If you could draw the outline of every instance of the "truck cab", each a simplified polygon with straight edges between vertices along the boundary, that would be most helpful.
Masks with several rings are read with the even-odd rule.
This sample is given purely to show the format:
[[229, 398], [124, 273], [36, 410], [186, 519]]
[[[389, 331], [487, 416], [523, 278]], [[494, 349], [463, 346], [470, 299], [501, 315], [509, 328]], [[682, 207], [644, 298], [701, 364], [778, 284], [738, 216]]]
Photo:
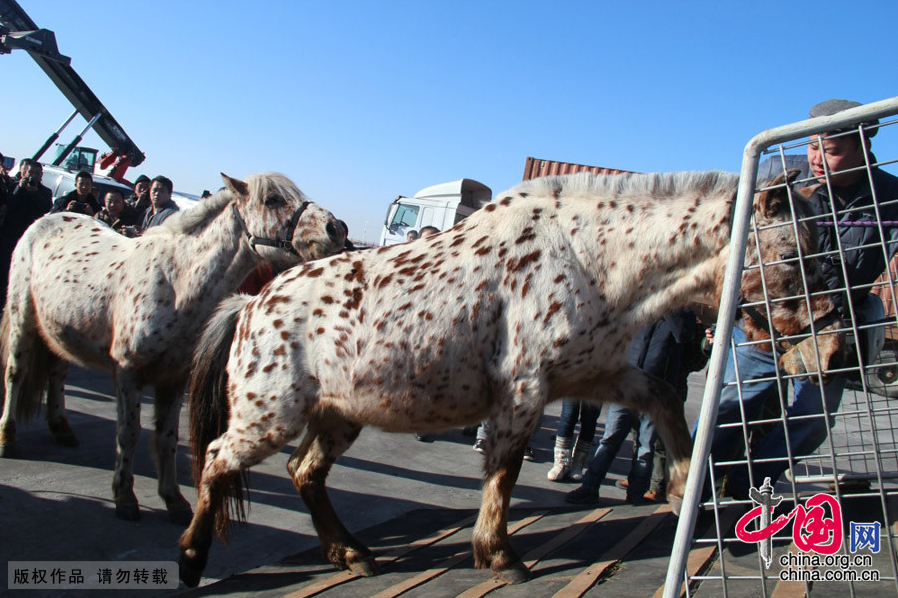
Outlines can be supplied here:
[[470, 178], [429, 186], [419, 191], [412, 197], [399, 196], [390, 204], [380, 238], [380, 245], [391, 245], [406, 242], [406, 235], [409, 230], [419, 231], [423, 226], [434, 226], [442, 232], [450, 228], [460, 221], [488, 203], [492, 198], [491, 188]]

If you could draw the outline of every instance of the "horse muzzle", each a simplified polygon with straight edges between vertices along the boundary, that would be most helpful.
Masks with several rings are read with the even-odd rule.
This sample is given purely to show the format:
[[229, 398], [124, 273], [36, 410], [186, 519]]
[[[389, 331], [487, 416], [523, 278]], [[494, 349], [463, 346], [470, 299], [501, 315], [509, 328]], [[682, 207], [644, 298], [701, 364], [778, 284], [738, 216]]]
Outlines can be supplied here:
[[846, 335], [841, 321], [837, 320], [817, 333], [791, 345], [781, 356], [779, 360], [780, 367], [790, 375], [796, 375], [802, 380], [809, 378], [816, 384], [828, 384], [831, 379], [831, 371], [841, 367], [845, 364], [847, 355]]

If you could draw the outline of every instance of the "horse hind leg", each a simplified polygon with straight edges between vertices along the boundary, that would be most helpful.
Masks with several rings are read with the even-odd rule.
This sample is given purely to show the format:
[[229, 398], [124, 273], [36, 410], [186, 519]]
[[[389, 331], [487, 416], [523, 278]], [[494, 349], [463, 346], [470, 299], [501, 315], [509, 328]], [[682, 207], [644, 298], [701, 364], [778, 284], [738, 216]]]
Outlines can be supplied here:
[[179, 417], [184, 389], [182, 384], [170, 387], [156, 386], [154, 406], [155, 428], [153, 438], [153, 445], [157, 468], [158, 484], [158, 493], [163, 498], [171, 521], [178, 525], [188, 525], [192, 519], [193, 513], [189, 503], [182, 494], [178, 485], [176, 460], [179, 435]]
[[[0, 417], [0, 457], [11, 458], [15, 456], [16, 448], [16, 419], [30, 420], [39, 410], [41, 401], [47, 388], [49, 360], [55, 358], [41, 338], [34, 324], [19, 310], [14, 311], [9, 303], [4, 310], [0, 327], [0, 359], [2, 363], [3, 385], [3, 411]], [[32, 308], [30, 317], [34, 317]]]
[[361, 426], [344, 419], [337, 412], [318, 412], [311, 419], [304, 439], [288, 461], [287, 468], [300, 495], [309, 511], [320, 540], [325, 557], [339, 569], [348, 569], [357, 575], [366, 576], [376, 575], [379, 571], [373, 554], [345, 528], [335, 512], [326, 491], [326, 478], [334, 462], [350, 447], [361, 431]]
[[47, 421], [51, 432], [60, 445], [73, 447], [78, 446], [79, 442], [66, 417], [64, 386], [69, 367], [69, 363], [65, 360], [48, 353]]

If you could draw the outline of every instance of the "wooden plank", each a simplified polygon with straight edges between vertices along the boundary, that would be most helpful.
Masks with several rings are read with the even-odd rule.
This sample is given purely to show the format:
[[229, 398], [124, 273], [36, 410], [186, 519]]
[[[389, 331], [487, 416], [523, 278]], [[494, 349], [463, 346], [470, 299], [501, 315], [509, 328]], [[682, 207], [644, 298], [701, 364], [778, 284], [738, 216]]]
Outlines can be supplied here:
[[[807, 583], [800, 581], [785, 581], [779, 580], [773, 591], [771, 598], [806, 598], [809, 588]], [[801, 552], [793, 542], [787, 551], [797, 554]], [[813, 570], [813, 567], [809, 565], [806, 570]]]
[[[718, 547], [716, 543], [703, 545], [702, 547], [691, 550], [686, 562], [687, 579], [696, 575], [707, 567], [716, 556]], [[744, 513], [737, 509], [731, 508], [720, 511], [720, 527], [719, 534], [721, 537], [725, 536], [725, 532], [729, 530]], [[653, 598], [662, 598], [665, 585], [663, 585], [654, 593]], [[681, 584], [680, 595], [682, 597], [686, 595], [686, 582]]]
[[[522, 557], [522, 561], [530, 570], [547, 554], [573, 539], [583, 532], [591, 525], [611, 512], [611, 508], [595, 509], [561, 533], [555, 536], [547, 542], [533, 549]], [[480, 598], [507, 584], [507, 582], [493, 578], [460, 593], [456, 598]]]
[[[376, 558], [378, 565], [384, 565], [394, 562], [405, 555], [426, 546], [434, 544], [453, 535], [473, 523], [476, 519], [477, 515], [471, 515], [444, 529], [440, 530], [431, 536], [414, 542], [406, 546], [398, 546], [385, 552], [382, 556]], [[282, 598], [309, 598], [334, 587], [344, 584], [358, 577], [349, 570], [344, 570], [285, 595]]]
[[623, 539], [600, 555], [600, 560], [592, 565], [576, 576], [563, 588], [556, 593], [552, 598], [580, 598], [612, 567], [618, 563], [650, 534], [655, 530], [671, 511], [670, 506], [666, 504], [656, 509], [650, 516], [645, 518], [633, 531], [626, 535]]
[[[471, 550], [465, 550], [445, 560], [438, 565], [390, 587], [377, 594], [371, 598], [394, 598], [443, 574], [464, 560], [471, 555]], [[547, 512], [541, 511], [509, 527], [507, 532], [511, 535], [544, 517]]]

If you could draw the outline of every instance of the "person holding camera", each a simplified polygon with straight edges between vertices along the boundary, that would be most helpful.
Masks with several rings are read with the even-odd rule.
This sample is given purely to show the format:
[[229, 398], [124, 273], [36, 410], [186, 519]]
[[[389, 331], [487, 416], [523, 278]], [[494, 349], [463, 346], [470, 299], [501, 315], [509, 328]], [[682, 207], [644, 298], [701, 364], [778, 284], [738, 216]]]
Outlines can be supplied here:
[[75, 178], [75, 189], [71, 192], [59, 198], [54, 202], [51, 213], [68, 212], [81, 213], [92, 217], [102, 209], [92, 191], [92, 176], [87, 171], [80, 171]]
[[42, 165], [31, 159], [23, 159], [20, 164], [19, 175], [12, 183], [12, 191], [8, 194], [7, 211], [0, 229], [0, 309], [5, 304], [9, 270], [13, 251], [19, 239], [33, 222], [48, 212], [52, 206], [52, 191], [41, 184], [43, 172]]

